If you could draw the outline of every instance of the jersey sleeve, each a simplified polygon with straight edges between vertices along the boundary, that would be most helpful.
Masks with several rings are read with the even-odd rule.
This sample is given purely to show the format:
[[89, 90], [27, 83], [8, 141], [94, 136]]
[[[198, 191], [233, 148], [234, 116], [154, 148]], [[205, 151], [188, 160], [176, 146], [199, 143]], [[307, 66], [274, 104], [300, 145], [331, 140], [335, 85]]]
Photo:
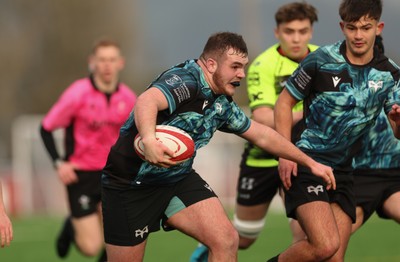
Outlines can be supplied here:
[[286, 88], [293, 97], [297, 100], [302, 100], [310, 94], [313, 87], [312, 83], [316, 72], [318, 67], [318, 50], [311, 53], [301, 62], [297, 68], [293, 73], [286, 83]]
[[172, 72], [167, 72], [162, 75], [150, 85], [157, 88], [161, 90], [165, 96], [168, 102], [169, 112], [171, 115], [179, 105], [188, 101], [195, 97], [198, 91], [197, 86], [198, 84], [196, 80], [191, 74], [187, 72], [177, 71], [170, 71]]
[[52, 131], [59, 128], [64, 128], [70, 125], [74, 116], [78, 104], [80, 100], [79, 98], [80, 94], [78, 86], [75, 83], [65, 90], [56, 103], [54, 104], [46, 115], [42, 122], [43, 128], [48, 131]]
[[219, 130], [224, 132], [237, 134], [241, 134], [245, 132], [249, 129], [250, 125], [250, 120], [243, 111], [236, 103], [232, 101], [231, 104], [231, 109], [232, 111], [227, 121], [226, 122]]

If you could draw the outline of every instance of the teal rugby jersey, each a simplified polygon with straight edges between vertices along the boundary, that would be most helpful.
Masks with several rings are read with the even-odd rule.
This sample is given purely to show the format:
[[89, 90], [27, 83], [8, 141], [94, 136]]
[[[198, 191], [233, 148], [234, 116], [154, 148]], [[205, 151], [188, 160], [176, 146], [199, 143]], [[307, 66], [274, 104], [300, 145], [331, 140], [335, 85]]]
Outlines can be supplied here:
[[[246, 80], [247, 80], [247, 90], [249, 101], [249, 106], [252, 111], [258, 107], [263, 106], [267, 106], [273, 108], [287, 80], [296, 69], [298, 67], [299, 63], [283, 55], [278, 51], [279, 43], [277, 43], [263, 52], [253, 61], [249, 67]], [[253, 167], [273, 167], [278, 165], [278, 162], [273, 155], [252, 144], [247, 142], [245, 146], [245, 150], [243, 156], [246, 165]], [[298, 112], [303, 110], [303, 105], [300, 101], [293, 109], [294, 112]], [[309, 44], [308, 48], [310, 52], [315, 51], [319, 46]]]
[[375, 51], [373, 60], [369, 64], [361, 66], [351, 64], [344, 55], [346, 51], [345, 41], [341, 41], [335, 44], [322, 47], [307, 56], [301, 63], [292, 76], [288, 79], [286, 87], [293, 97], [299, 100], [303, 100], [305, 124], [304, 129], [301, 133], [300, 140], [296, 143], [298, 147], [318, 161], [331, 166], [335, 169], [346, 171], [351, 170], [352, 158], [354, 152], [358, 151], [360, 137], [372, 126], [383, 108], [386, 114], [394, 103], [400, 103], [400, 92], [398, 84], [399, 76], [399, 67], [394, 62]]
[[376, 169], [383, 169], [400, 168], [400, 141], [394, 136], [386, 115], [382, 111], [375, 124], [363, 138], [362, 141], [363, 142], [359, 153], [354, 158], [353, 164], [354, 168], [365, 169], [373, 169], [370, 174], [377, 174]]
[[[158, 87], [168, 100], [169, 108], [158, 113], [157, 124], [171, 125], [186, 131], [195, 141], [195, 151], [206, 145], [217, 130], [230, 133], [240, 134], [245, 132], [250, 126], [250, 120], [234, 101], [228, 96], [214, 94], [206, 82], [203, 72], [195, 60], [189, 60], [166, 71], [157, 77], [148, 87]], [[133, 140], [138, 132], [135, 125], [133, 112], [121, 129], [119, 138], [116, 143], [111, 149], [107, 163], [104, 169], [102, 181], [104, 186], [117, 188], [126, 186], [157, 185], [169, 184], [177, 182], [193, 171], [192, 166], [195, 155], [189, 160], [170, 168], [160, 168], [140, 159], [135, 152], [133, 146]]]

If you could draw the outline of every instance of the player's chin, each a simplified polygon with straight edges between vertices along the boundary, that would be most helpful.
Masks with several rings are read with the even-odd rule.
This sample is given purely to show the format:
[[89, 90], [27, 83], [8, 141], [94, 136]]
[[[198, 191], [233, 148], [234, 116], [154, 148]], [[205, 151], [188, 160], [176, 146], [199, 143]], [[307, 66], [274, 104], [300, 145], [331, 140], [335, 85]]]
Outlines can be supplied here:
[[235, 94], [236, 90], [236, 88], [230, 85], [228, 85], [230, 86], [225, 89], [225, 95], [229, 96], [233, 96]]

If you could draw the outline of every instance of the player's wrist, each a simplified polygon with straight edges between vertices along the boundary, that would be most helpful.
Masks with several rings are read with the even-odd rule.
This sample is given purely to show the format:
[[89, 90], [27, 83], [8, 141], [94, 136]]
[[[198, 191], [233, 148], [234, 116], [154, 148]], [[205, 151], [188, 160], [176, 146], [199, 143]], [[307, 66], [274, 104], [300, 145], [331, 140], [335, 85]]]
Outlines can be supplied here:
[[65, 163], [65, 161], [61, 159], [57, 158], [59, 159], [56, 159], [53, 163], [54, 168], [57, 169], [63, 164]]

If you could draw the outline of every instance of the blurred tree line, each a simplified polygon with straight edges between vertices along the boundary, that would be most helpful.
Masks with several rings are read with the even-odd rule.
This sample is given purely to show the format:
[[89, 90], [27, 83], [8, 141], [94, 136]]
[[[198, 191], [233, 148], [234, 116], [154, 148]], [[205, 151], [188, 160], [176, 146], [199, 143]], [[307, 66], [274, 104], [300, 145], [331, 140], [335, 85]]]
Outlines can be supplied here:
[[[100, 37], [110, 37], [120, 42], [125, 56], [131, 56], [136, 49], [134, 45], [134, 40], [138, 25], [135, 20], [141, 18], [135, 12], [135, 1], [89, 0], [82, 1], [78, 0], [45, 0], [37, 1], [15, 0], [0, 0], [0, 22], [1, 42], [0, 55], [1, 59], [0, 68], [2, 73], [1, 82], [0, 109], [0, 158], [10, 158], [11, 125], [14, 119], [20, 115], [27, 114], [45, 114], [64, 89], [76, 79], [87, 75], [87, 59], [93, 42]], [[133, 70], [134, 63], [128, 59], [126, 67], [121, 78], [138, 93], [141, 91], [132, 87], [138, 85], [143, 86], [139, 79], [134, 79], [133, 75], [127, 73]]]

